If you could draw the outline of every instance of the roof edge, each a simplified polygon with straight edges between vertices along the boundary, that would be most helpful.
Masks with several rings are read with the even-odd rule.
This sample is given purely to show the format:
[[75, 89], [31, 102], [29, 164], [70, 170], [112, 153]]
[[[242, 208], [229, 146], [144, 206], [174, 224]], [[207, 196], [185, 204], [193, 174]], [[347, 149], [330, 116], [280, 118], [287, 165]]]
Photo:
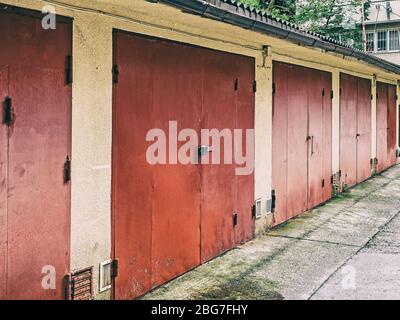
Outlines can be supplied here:
[[[343, 44], [333, 39], [311, 32], [301, 29], [297, 26], [288, 22], [270, 17], [257, 10], [227, 1], [217, 1], [218, 5], [202, 0], [161, 0], [159, 1], [179, 8], [187, 12], [199, 15], [203, 17], [212, 19], [224, 22], [244, 28], [276, 37], [282, 39], [331, 52], [362, 60], [367, 63], [383, 69], [390, 72], [400, 75], [400, 66], [357, 49]], [[150, 0], [157, 3], [157, 0]]]

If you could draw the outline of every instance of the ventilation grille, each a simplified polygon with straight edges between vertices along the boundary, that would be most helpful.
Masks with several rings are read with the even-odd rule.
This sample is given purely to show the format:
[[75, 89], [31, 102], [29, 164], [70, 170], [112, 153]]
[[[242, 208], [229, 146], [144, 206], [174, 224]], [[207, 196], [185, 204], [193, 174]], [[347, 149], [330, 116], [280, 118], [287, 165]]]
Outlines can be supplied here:
[[93, 268], [91, 267], [67, 275], [67, 289], [66, 296], [67, 300], [91, 300], [93, 292], [92, 283], [92, 274]]

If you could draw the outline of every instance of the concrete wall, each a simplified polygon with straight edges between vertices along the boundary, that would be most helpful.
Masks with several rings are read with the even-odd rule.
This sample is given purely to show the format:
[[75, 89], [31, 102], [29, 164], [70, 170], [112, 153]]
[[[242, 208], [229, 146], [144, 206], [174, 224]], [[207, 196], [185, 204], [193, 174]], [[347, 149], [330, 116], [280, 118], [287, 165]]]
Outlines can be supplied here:
[[[159, 3], [153, 4], [143, 0], [99, 0], [95, 1], [71, 0], [46, 1], [36, 0], [1, 0], [1, 2], [22, 7], [40, 10], [46, 5], [53, 4], [57, 13], [74, 18], [73, 44], [74, 66], [73, 100], [72, 151], [73, 170], [72, 177], [72, 226], [71, 269], [75, 270], [94, 265], [95, 282], [94, 280], [96, 298], [109, 298], [109, 293], [99, 294], [98, 285], [99, 263], [110, 258], [111, 254], [111, 150], [112, 116], [112, 32], [114, 28], [160, 37], [229, 52], [256, 57], [256, 75], [258, 82], [258, 91], [256, 97], [256, 152], [255, 175], [255, 197], [262, 199], [263, 217], [256, 222], [257, 231], [262, 232], [270, 223], [271, 215], [266, 212], [271, 193], [272, 149], [272, 59], [329, 71], [333, 73], [334, 100], [333, 105], [333, 172], [339, 171], [339, 72], [346, 72], [372, 79], [374, 73], [379, 80], [396, 83], [398, 76], [351, 58], [325, 53], [320, 50], [308, 48], [223, 23], [184, 13], [177, 9]], [[372, 123], [373, 137], [376, 136], [376, 127]], [[266, 45], [270, 47], [267, 53], [262, 47]], [[376, 148], [372, 148], [371, 157], [376, 153]]]

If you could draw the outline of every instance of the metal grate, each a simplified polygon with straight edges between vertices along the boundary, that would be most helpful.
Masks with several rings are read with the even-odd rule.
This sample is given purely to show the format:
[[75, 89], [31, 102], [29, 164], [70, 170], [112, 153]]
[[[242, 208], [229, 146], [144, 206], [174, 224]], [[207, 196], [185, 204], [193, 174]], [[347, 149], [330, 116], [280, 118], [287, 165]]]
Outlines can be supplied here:
[[93, 289], [92, 285], [92, 281], [93, 267], [87, 268], [67, 275], [67, 289], [66, 296], [67, 300], [91, 300], [92, 298]]

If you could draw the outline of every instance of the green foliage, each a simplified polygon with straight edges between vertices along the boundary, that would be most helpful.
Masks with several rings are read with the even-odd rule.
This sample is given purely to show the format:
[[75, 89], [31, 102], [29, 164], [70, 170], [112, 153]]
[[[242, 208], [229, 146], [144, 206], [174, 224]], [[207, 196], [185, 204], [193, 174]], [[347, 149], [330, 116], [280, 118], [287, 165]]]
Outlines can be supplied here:
[[[344, 42], [350, 42], [358, 47], [361, 42], [361, 29], [356, 24], [360, 19], [362, 0], [292, 0], [272, 0], [268, 1], [262, 0], [239, 0], [243, 3], [265, 11], [274, 16], [297, 24], [317, 33], [335, 38]], [[364, 6], [365, 10], [365, 17], [368, 17], [368, 10], [370, 6], [371, 0], [368, 0]]]

